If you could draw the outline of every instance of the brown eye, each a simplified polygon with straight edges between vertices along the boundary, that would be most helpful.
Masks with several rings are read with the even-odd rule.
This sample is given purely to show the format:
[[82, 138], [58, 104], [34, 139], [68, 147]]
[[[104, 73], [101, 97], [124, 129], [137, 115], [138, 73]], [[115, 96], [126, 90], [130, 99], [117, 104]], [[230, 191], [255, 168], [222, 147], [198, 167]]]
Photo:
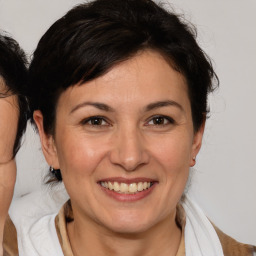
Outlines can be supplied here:
[[163, 117], [156, 117], [152, 119], [154, 125], [161, 125], [165, 124], [165, 118]]
[[89, 123], [91, 123], [91, 125], [102, 125], [103, 119], [101, 118], [92, 118]]
[[174, 121], [171, 117], [163, 116], [155, 116], [153, 117], [148, 121], [147, 125], [154, 126], [162, 126], [172, 124], [174, 123]]
[[90, 117], [86, 119], [81, 122], [82, 125], [97, 126], [107, 126], [108, 124], [103, 117], [99, 117], [95, 116], [96, 117]]

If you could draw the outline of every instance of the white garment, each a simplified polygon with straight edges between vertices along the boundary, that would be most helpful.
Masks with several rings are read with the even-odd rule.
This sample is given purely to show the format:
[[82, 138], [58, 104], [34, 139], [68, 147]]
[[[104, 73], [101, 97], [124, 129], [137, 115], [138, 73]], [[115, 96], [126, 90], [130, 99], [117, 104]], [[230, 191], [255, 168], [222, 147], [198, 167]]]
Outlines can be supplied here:
[[184, 209], [186, 213], [185, 239], [185, 246], [186, 256], [224, 256], [221, 244], [217, 234], [214, 228], [211, 223], [197, 204], [190, 199], [189, 196], [186, 196], [185, 200], [182, 204]]
[[[50, 196], [41, 192], [35, 192], [18, 199], [14, 200], [11, 209], [10, 216], [17, 228], [19, 253], [20, 256], [64, 256], [60, 245], [55, 227], [55, 218], [59, 209], [66, 199], [66, 196], [62, 196], [64, 197], [56, 203]], [[186, 213], [185, 242], [186, 256], [223, 256], [221, 244], [214, 228], [202, 211], [188, 196], [182, 204]]]
[[55, 227], [55, 218], [63, 204], [69, 199], [64, 189], [60, 189], [52, 195], [50, 190], [46, 191], [35, 191], [22, 197], [13, 199], [9, 214], [17, 230], [18, 242], [19, 256], [64, 256], [58, 238]]

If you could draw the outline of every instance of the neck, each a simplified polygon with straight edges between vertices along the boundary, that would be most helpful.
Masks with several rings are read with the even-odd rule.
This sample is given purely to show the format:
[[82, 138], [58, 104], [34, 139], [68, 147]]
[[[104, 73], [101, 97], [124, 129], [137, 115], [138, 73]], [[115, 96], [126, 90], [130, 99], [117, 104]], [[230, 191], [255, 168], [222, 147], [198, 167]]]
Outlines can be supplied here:
[[8, 214], [8, 210], [12, 199], [14, 186], [16, 177], [16, 164], [14, 160], [8, 161], [7, 162], [1, 158], [0, 161], [0, 213], [0, 256], [4, 255], [3, 254], [3, 239], [4, 229], [6, 218]]
[[86, 255], [91, 256], [95, 255], [100, 256], [104, 256], [109, 255], [114, 256], [118, 255], [127, 256], [135, 256], [139, 255], [150, 256], [156, 255], [167, 256], [175, 256], [178, 250], [181, 238], [181, 231], [177, 225], [175, 219], [176, 211], [170, 215], [159, 223], [144, 232], [133, 234], [116, 233], [90, 221], [85, 221], [74, 215], [74, 221], [68, 224], [68, 233], [72, 249], [74, 256]]
[[3, 254], [2, 240], [1, 238], [0, 240], [0, 256], [4, 255]]
[[4, 224], [5, 220], [4, 222], [4, 218], [1, 218], [0, 221], [0, 256], [3, 256], [3, 238]]

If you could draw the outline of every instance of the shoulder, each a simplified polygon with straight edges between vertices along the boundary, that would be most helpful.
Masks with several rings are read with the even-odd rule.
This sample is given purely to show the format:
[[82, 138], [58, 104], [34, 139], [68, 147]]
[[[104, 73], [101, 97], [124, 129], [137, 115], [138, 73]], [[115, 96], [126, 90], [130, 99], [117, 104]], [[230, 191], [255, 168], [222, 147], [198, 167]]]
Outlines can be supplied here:
[[212, 224], [215, 229], [218, 236], [220, 240], [223, 250], [225, 256], [252, 256], [255, 254], [256, 256], [256, 247], [251, 245], [240, 243], [234, 239], [224, 233], [217, 227], [213, 224]]
[[[45, 255], [50, 256], [63, 255], [59, 242], [55, 227], [55, 218], [59, 210], [59, 206], [63, 196], [57, 201], [51, 197], [51, 194], [42, 190], [38, 191], [35, 191], [20, 197], [14, 199], [9, 211], [10, 217], [13, 223], [7, 225], [8, 227], [12, 226], [17, 234], [18, 239], [14, 239], [18, 242], [18, 247], [20, 255]], [[8, 245], [13, 240], [13, 236], [9, 236]], [[8, 237], [9, 232], [5, 232], [5, 237]], [[10, 256], [14, 256], [16, 254], [9, 254]], [[61, 194], [59, 190], [56, 194]]]

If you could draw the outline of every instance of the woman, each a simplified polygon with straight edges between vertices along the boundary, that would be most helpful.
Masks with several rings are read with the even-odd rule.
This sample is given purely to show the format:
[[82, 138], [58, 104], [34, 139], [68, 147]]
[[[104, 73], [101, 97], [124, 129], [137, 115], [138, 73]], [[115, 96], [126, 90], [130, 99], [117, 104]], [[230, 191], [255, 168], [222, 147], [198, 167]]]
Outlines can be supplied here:
[[193, 30], [188, 25], [181, 22], [175, 14], [169, 13], [150, 1], [139, 0], [99, 0], [88, 4], [80, 5], [69, 12], [49, 29], [41, 39], [36, 50], [30, 67], [29, 94], [31, 110], [40, 135], [43, 152], [49, 165], [52, 178], [63, 182], [71, 199], [63, 206], [59, 214], [47, 215], [39, 219], [28, 216], [21, 217], [19, 221], [14, 222], [18, 230], [20, 255], [212, 255], [253, 255], [255, 247], [240, 244], [224, 234], [211, 224], [198, 207], [184, 194], [190, 167], [194, 166], [201, 144], [207, 112], [207, 96], [214, 88], [213, 82], [215, 75], [210, 62], [196, 42]]
[[3, 251], [2, 247], [4, 223], [5, 223], [9, 206], [12, 198], [16, 174], [16, 164], [14, 158], [20, 146], [21, 137], [26, 126], [26, 120], [27, 104], [25, 99], [23, 93], [27, 79], [26, 59], [24, 53], [13, 39], [4, 35], [0, 35], [0, 115], [1, 119], [0, 124], [0, 203], [0, 255], [2, 255]]

